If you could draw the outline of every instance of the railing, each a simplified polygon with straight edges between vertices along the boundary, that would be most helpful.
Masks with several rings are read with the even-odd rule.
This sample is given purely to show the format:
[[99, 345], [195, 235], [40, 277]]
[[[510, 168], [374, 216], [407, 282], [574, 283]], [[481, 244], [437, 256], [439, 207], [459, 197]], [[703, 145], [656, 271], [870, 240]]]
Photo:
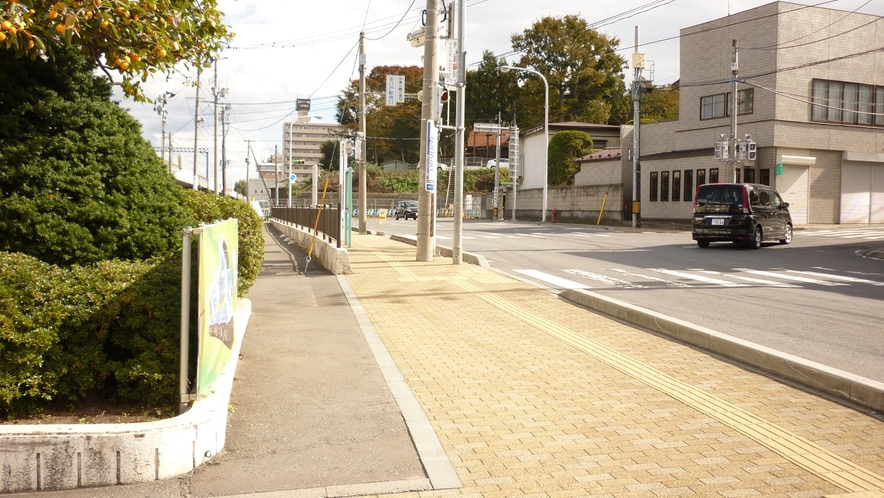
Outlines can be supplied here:
[[[341, 238], [340, 205], [335, 206], [317, 207], [271, 207], [271, 217], [299, 226], [312, 234], [315, 226], [317, 231], [317, 236], [328, 242], [336, 241], [336, 247], [341, 249]], [[318, 226], [317, 223], [317, 215], [319, 215]]]

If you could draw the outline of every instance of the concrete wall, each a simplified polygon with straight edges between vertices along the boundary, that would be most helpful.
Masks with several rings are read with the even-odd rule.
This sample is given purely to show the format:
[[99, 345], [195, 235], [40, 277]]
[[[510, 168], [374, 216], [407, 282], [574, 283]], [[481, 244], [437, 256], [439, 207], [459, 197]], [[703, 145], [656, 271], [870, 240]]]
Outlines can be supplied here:
[[298, 246], [306, 251], [311, 247], [311, 241], [313, 245], [311, 257], [315, 259], [324, 267], [334, 274], [348, 274], [351, 270], [349, 254], [345, 248], [339, 248], [318, 237], [314, 241], [312, 232], [282, 221], [275, 219], [271, 219], [273, 227], [288, 238], [288, 242]]

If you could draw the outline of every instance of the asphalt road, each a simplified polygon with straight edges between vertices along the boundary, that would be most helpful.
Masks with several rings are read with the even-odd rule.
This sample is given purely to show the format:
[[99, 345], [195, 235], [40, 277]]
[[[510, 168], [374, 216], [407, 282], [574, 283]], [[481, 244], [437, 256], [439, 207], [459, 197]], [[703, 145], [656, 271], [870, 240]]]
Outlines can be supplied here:
[[[712, 244], [709, 249], [699, 249], [686, 231], [597, 227], [593, 226], [468, 220], [463, 225], [463, 250], [483, 255], [496, 270], [553, 291], [579, 287], [870, 379], [884, 381], [884, 260], [868, 257], [869, 251], [884, 249], [884, 227], [858, 227], [828, 226], [797, 230], [792, 245], [769, 244], [757, 251], [727, 243]], [[437, 225], [437, 245], [452, 246], [453, 220], [441, 218]], [[385, 232], [415, 235], [415, 220], [388, 221]], [[378, 221], [369, 220], [369, 229], [374, 229]]]

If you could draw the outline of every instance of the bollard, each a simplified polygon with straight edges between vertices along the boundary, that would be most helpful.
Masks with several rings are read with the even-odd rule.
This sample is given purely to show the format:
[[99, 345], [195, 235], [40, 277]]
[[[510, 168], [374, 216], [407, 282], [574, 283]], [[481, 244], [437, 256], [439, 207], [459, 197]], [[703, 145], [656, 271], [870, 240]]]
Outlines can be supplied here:
[[557, 221], [557, 209], [553, 208], [551, 212], [551, 221], [552, 223], [556, 223]]

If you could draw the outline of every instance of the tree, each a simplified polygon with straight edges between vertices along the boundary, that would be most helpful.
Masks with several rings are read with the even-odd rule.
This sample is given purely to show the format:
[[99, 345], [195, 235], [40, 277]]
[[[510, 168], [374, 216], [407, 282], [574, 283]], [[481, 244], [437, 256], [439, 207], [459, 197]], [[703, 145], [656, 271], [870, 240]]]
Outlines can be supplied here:
[[675, 121], [679, 119], [679, 89], [677, 85], [673, 84], [658, 86], [654, 87], [653, 91], [642, 96], [641, 109], [641, 119], [642, 123], [651, 123], [667, 121]]
[[518, 93], [517, 81], [519, 76], [514, 72], [504, 73], [500, 71], [500, 67], [507, 64], [505, 59], [498, 60], [492, 52], [486, 50], [477, 69], [467, 73], [466, 109], [465, 122], [468, 128], [477, 122], [489, 123], [497, 122], [500, 114], [502, 123], [512, 123], [516, 120], [515, 109]]
[[116, 103], [110, 101], [111, 87], [106, 79], [94, 75], [94, 65], [72, 49], [58, 48], [54, 65], [15, 56], [11, 51], [0, 51], [0, 115], [5, 116], [0, 132], [0, 234], [0, 250], [25, 253], [50, 263], [62, 265], [86, 264], [107, 259], [142, 259], [174, 251], [182, 243], [178, 232], [191, 218], [190, 212], [181, 206], [181, 191], [148, 142], [142, 138], [139, 123]]
[[550, 185], [559, 185], [572, 184], [575, 176], [579, 168], [574, 160], [593, 151], [593, 141], [586, 132], [570, 130], [556, 133], [550, 140], [549, 149], [549, 164], [548, 179]]
[[50, 60], [63, 47], [71, 47], [81, 52], [101, 69], [114, 82], [114, 74], [122, 79], [114, 83], [122, 86], [126, 94], [140, 101], [147, 100], [142, 93], [140, 83], [146, 81], [150, 73], [174, 70], [177, 63], [182, 61], [192, 65], [207, 65], [211, 59], [234, 36], [222, 22], [223, 13], [217, 10], [217, 0], [203, 0], [199, 2], [184, 0], [149, 0], [141, 2], [126, 0], [74, 0], [37, 2], [32, 0], [9, 0], [0, 10], [0, 46], [20, 57], [36, 60]]
[[[520, 34], [511, 36], [513, 50], [523, 54], [516, 66], [532, 68], [545, 76], [549, 84], [550, 112], [550, 121], [581, 121], [593, 123], [607, 123], [611, 117], [612, 104], [626, 92], [622, 76], [627, 61], [615, 52], [620, 40], [604, 35], [589, 27], [585, 20], [575, 15], [568, 15], [561, 17], [545, 17]], [[526, 128], [543, 122], [543, 108], [544, 90], [542, 81], [534, 75], [523, 72], [518, 75], [524, 83], [520, 97], [517, 102], [517, 110], [522, 116]]]
[[329, 140], [320, 145], [320, 149], [321, 157], [319, 161], [319, 165], [323, 170], [332, 171], [338, 168], [340, 157], [340, 144], [336, 141]]
[[235, 182], [233, 190], [243, 196], [248, 197], [248, 183], [244, 180], [239, 180]]
[[[421, 114], [421, 102], [416, 99], [409, 99], [394, 106], [385, 106], [385, 100], [379, 96], [385, 93], [386, 75], [405, 75], [406, 93], [416, 94], [423, 86], [423, 69], [416, 66], [376, 66], [366, 77], [366, 115], [367, 147], [368, 155], [374, 157], [377, 164], [387, 158], [396, 158], [406, 162], [418, 162]], [[358, 80], [353, 80], [349, 88], [344, 90], [338, 100], [336, 117], [343, 127], [355, 131], [359, 129], [358, 112]]]

